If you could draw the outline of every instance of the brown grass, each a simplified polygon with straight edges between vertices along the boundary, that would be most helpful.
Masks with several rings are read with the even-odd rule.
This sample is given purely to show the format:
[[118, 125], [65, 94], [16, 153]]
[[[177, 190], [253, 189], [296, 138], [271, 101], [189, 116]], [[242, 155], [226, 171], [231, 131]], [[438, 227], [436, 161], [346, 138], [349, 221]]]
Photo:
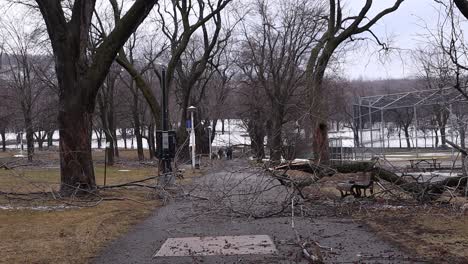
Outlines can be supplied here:
[[[136, 188], [126, 189], [113, 189], [99, 192], [99, 196], [105, 199], [95, 206], [60, 210], [41, 211], [28, 209], [12, 210], [0, 210], [0, 250], [1, 254], [0, 263], [86, 263], [107, 243], [127, 231], [131, 226], [145, 218], [161, 203], [154, 199], [154, 194], [150, 189]], [[37, 157], [52, 162], [51, 168], [31, 167], [19, 167], [14, 170], [6, 170], [0, 169], [0, 191], [27, 193], [41, 191], [59, 190], [60, 175], [56, 163], [58, 156], [56, 152], [39, 152]], [[113, 167], [107, 167], [107, 184], [118, 184], [145, 178], [157, 175], [157, 169], [153, 167], [133, 166], [118, 165]], [[39, 206], [49, 206], [64, 205], [65, 201], [46, 199], [36, 196], [19, 196], [20, 200], [9, 197], [0, 196], [0, 206], [20, 206], [28, 208]], [[95, 169], [97, 183], [102, 186], [104, 178], [104, 168], [103, 164], [97, 164]], [[136, 151], [121, 151], [121, 159], [131, 160], [136, 159]], [[98, 151], [93, 154], [99, 160], [103, 153]], [[11, 157], [12, 153], [2, 153], [2, 157]], [[85, 205], [95, 205], [94, 201]]]
[[414, 208], [410, 210], [396, 211], [383, 211], [375, 213], [371, 215], [366, 215], [364, 220], [378, 233], [389, 239], [397, 242], [409, 251], [428, 258], [432, 258], [435, 262], [452, 263], [468, 263], [468, 218], [465, 216], [461, 216], [447, 209]]
[[140, 190], [122, 190], [100, 193], [105, 197], [123, 197], [130, 198], [135, 201], [126, 200], [120, 201], [105, 201], [94, 207], [89, 208], [71, 209], [60, 211], [0, 210], [0, 251], [2, 255], [0, 263], [85, 263], [99, 251], [104, 245], [129, 229], [133, 225], [150, 214], [155, 207], [159, 205], [159, 201], [149, 200], [145, 197], [145, 193]]

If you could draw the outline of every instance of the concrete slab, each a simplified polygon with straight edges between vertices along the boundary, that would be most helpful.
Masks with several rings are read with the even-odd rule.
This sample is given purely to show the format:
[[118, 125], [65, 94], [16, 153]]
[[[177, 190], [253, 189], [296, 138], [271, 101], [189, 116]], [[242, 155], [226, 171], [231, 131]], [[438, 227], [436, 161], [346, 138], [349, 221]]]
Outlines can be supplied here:
[[271, 238], [267, 235], [245, 235], [241, 236], [194, 237], [172, 238], [168, 238], [155, 255], [155, 257], [165, 257], [200, 256], [207, 256], [222, 255], [226, 256], [231, 255], [264, 255], [277, 253], [277, 250]]

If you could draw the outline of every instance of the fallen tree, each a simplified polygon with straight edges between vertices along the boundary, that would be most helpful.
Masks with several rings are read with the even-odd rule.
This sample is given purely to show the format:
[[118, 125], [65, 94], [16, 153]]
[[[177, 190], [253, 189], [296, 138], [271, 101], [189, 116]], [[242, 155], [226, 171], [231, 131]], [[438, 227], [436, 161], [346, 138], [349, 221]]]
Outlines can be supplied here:
[[[406, 175], [399, 175], [378, 165], [377, 161], [358, 162], [328, 167], [322, 165], [318, 165], [308, 162], [300, 162], [292, 163], [276, 167], [270, 170], [272, 174], [282, 185], [293, 186], [300, 191], [304, 187], [315, 183], [320, 179], [324, 177], [333, 177], [336, 173], [341, 173], [345, 174], [349, 173], [372, 172], [372, 177], [374, 181], [379, 181], [383, 180], [397, 186], [402, 190], [410, 194], [419, 201], [430, 201], [439, 198], [441, 194], [448, 190], [449, 188], [455, 191], [461, 191], [466, 187], [468, 177], [458, 176], [451, 177], [438, 181], [422, 181], [415, 177], [409, 177]], [[310, 174], [310, 177], [300, 177], [295, 180], [293, 171], [302, 171]]]

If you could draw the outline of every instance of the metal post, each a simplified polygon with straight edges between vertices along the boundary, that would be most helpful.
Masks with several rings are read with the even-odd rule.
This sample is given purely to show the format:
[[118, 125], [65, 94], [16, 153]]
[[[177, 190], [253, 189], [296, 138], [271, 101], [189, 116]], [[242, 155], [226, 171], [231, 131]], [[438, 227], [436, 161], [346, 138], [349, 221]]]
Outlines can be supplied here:
[[416, 157], [419, 157], [418, 140], [418, 132], [417, 134], [418, 122], [417, 115], [416, 106], [413, 107], [414, 117], [414, 135], [415, 141], [416, 153]]
[[23, 129], [20, 133], [20, 156], [23, 157], [23, 147], [24, 149], [23, 141], [23, 137], [24, 133], [23, 135]]
[[212, 129], [213, 128], [209, 127], [209, 158], [211, 161], [212, 157], [212, 148], [211, 133]]
[[[373, 148], [373, 129], [372, 114], [370, 104], [369, 106], [369, 112], [370, 128], [370, 134], [371, 144], [371, 148]], [[373, 151], [372, 153], [372, 158], [373, 156]]]
[[363, 128], [362, 120], [361, 103], [361, 98], [359, 98], [359, 107], [358, 111], [359, 117], [359, 126], [360, 138], [360, 142], [359, 142], [362, 147], [363, 147], [363, 130], [362, 132]]
[[230, 148], [231, 144], [231, 130], [230, 123], [230, 119], [228, 119], [228, 145]]
[[[384, 158], [385, 156], [385, 130], [384, 113], [382, 108], [381, 111], [381, 130], [382, 138], [381, 153]], [[387, 147], [389, 147], [388, 145]]]
[[[169, 129], [169, 124], [168, 119], [169, 121], [168, 112], [168, 103], [166, 81], [166, 69], [163, 68], [162, 71], [161, 78], [162, 100], [162, 129], [163, 133], [167, 133]], [[171, 158], [167, 156], [167, 155], [163, 153], [162, 157], [163, 175], [163, 183], [166, 184], [173, 184], [175, 180], [175, 179], [172, 174], [171, 162]]]
[[107, 168], [107, 154], [108, 146], [108, 142], [106, 142], [105, 153], [104, 168], [104, 180], [103, 185], [106, 186], [106, 182]]
[[190, 134], [191, 139], [192, 157], [192, 169], [196, 168], [195, 167], [195, 162], [196, 164], [195, 158], [196, 160], [195, 153], [196, 153], [195, 148], [195, 135], [194, 118], [194, 111], [191, 111], [191, 136]]
[[359, 97], [359, 107], [358, 111], [359, 117], [359, 128], [360, 138], [359, 142], [361, 149], [361, 158], [363, 161], [363, 155], [364, 149], [363, 151], [364, 146], [363, 142], [363, 130], [362, 117], [362, 113], [361, 109], [362, 105], [362, 99], [363, 98]]

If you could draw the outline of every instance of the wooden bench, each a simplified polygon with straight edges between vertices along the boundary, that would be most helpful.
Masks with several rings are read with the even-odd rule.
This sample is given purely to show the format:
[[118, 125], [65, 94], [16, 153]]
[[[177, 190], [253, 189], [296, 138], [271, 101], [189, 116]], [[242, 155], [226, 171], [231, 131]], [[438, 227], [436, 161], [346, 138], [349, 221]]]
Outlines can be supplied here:
[[409, 161], [411, 165], [407, 166], [407, 170], [411, 170], [415, 171], [420, 170], [426, 171], [427, 169], [431, 170], [440, 169], [441, 167], [441, 162], [439, 161], [435, 158], [418, 158], [414, 159], [410, 159]]
[[367, 197], [366, 191], [369, 189], [371, 195], [373, 195], [373, 184], [372, 175], [369, 173], [365, 173], [364, 177], [365, 177], [363, 180], [359, 181], [355, 181], [351, 180], [346, 182], [342, 182], [338, 183], [336, 187], [340, 192], [342, 198], [343, 198], [349, 195], [352, 195], [357, 198], [362, 197], [362, 196]]

